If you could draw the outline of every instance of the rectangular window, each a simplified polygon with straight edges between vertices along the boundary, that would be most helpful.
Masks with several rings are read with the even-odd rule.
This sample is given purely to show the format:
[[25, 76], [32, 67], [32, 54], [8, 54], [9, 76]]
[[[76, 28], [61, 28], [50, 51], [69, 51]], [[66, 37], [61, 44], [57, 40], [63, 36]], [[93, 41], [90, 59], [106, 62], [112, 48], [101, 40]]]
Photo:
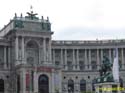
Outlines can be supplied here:
[[71, 61], [69, 61], [67, 62], [68, 70], [73, 70], [73, 66]]
[[80, 70], [84, 70], [85, 68], [85, 66], [84, 61], [80, 61], [79, 64], [79, 66]]
[[92, 70], [96, 70], [97, 68], [97, 66], [96, 61], [93, 61], [91, 62]]
[[59, 61], [55, 61], [55, 66], [59, 66], [60, 64], [60, 62]]

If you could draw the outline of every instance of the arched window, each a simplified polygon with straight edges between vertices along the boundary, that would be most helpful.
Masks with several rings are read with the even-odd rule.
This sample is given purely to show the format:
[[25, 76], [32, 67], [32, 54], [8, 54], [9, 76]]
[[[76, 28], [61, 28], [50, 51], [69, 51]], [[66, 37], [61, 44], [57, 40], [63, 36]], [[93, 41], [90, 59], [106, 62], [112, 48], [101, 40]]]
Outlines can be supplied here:
[[95, 86], [94, 86], [96, 83], [96, 79], [93, 79], [92, 82], [92, 90], [95, 91]]
[[21, 92], [20, 91], [20, 75], [17, 75], [17, 93]]
[[73, 93], [74, 91], [74, 82], [71, 78], [69, 81], [68, 79], [68, 93]]
[[49, 93], [49, 80], [48, 76], [44, 75], [40, 75], [39, 78], [38, 82], [39, 88], [39, 93]]
[[37, 43], [33, 40], [29, 41], [26, 45], [26, 51], [27, 63], [31, 65], [38, 64], [39, 58], [39, 47]]
[[0, 79], [0, 92], [3, 93], [4, 91], [4, 80], [2, 79]]
[[27, 63], [31, 65], [35, 64], [34, 63], [34, 58], [32, 57], [28, 57], [27, 59]]
[[38, 44], [34, 41], [32, 40], [27, 43], [27, 48], [38, 48]]
[[86, 89], [86, 80], [82, 79], [81, 81], [80, 79], [80, 91], [83, 92], [84, 91], [85, 93]]

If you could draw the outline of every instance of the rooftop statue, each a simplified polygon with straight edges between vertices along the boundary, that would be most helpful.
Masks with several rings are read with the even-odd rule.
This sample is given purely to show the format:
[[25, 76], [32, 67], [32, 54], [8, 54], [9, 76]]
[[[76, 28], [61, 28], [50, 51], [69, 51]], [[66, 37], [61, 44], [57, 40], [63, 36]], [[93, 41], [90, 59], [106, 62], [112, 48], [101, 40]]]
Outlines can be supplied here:
[[31, 12], [27, 12], [28, 15], [31, 19], [32, 20], [35, 18], [37, 17], [35, 16], [39, 14], [35, 13], [35, 15], [32, 10]]
[[39, 18], [35, 16], [39, 14], [35, 13], [33, 13], [33, 9], [32, 11], [33, 7], [31, 5], [30, 10], [31, 8], [31, 12], [27, 12], [28, 16], [27, 18], [30, 18], [32, 20], [37, 19]]

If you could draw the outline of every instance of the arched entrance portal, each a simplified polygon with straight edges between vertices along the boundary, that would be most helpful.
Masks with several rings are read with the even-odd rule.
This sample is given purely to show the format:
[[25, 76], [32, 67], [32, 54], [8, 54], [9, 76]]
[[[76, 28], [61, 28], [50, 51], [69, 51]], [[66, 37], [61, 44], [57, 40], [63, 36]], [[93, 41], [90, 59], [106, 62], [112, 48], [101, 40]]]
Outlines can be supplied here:
[[68, 93], [74, 93], [74, 82], [71, 78], [69, 81], [68, 79]]
[[2, 79], [0, 79], [0, 93], [4, 93], [4, 80]]
[[48, 76], [44, 75], [40, 75], [39, 78], [38, 82], [39, 88], [39, 93], [49, 93], [49, 81]]

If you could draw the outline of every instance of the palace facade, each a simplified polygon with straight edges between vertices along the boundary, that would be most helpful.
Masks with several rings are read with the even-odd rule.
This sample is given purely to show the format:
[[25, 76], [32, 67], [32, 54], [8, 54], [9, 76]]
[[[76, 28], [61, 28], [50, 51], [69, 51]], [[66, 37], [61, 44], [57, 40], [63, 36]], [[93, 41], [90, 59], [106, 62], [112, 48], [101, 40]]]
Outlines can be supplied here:
[[103, 56], [106, 55], [113, 64], [113, 54], [114, 48], [118, 48], [119, 63], [120, 71], [120, 80], [121, 86], [125, 87], [125, 39], [119, 40], [102, 40], [82, 41], [84, 40], [77, 41], [65, 40], [67, 41], [52, 40], [51, 35], [52, 37], [53, 31], [51, 30], [51, 26], [48, 16], [46, 20], [43, 17], [39, 18], [32, 12], [27, 14], [29, 15], [24, 17], [21, 15], [19, 18], [15, 13], [15, 17], [6, 25], [1, 29], [0, 34], [0, 71], [0, 93], [81, 93], [84, 91], [93, 91], [95, 90], [94, 86], [96, 77], [99, 77], [99, 70], [103, 60]]

